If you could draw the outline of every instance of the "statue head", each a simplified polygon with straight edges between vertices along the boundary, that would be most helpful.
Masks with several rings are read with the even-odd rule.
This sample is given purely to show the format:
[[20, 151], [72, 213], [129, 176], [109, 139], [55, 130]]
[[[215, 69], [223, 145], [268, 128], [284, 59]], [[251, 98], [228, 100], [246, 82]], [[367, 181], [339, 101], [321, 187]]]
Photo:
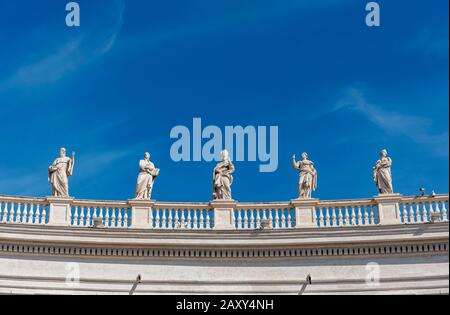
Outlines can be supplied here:
[[229, 159], [229, 154], [228, 150], [222, 150], [220, 154], [222, 161], [228, 161]]
[[66, 149], [65, 148], [61, 148], [60, 151], [60, 156], [61, 158], [66, 157]]
[[380, 151], [380, 157], [382, 158], [387, 157], [388, 153], [386, 149], [382, 149], [384, 150]]
[[302, 159], [306, 160], [308, 157], [308, 153], [304, 152], [301, 154], [302, 158]]
[[149, 160], [151, 156], [149, 152], [146, 152], [144, 155], [144, 159], [147, 160]]

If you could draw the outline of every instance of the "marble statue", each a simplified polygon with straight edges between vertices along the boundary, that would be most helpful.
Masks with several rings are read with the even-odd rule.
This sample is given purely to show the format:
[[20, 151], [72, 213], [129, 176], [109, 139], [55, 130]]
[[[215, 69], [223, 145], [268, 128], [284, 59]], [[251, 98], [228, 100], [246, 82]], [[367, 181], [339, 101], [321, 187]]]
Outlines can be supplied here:
[[390, 157], [386, 156], [388, 155], [387, 150], [382, 150], [380, 153], [380, 159], [376, 163], [376, 164], [373, 168], [373, 178], [378, 188], [380, 194], [393, 194], [393, 188], [391, 170], [392, 161]]
[[293, 155], [292, 160], [293, 167], [299, 171], [299, 184], [298, 182], [299, 199], [308, 199], [312, 198], [312, 192], [316, 190], [317, 186], [317, 172], [314, 166], [313, 162], [308, 160], [308, 154], [303, 152], [302, 156], [302, 160], [298, 162], [296, 161], [296, 157], [297, 156]]
[[150, 160], [150, 153], [144, 153], [144, 159], [139, 162], [140, 172], [137, 181], [136, 190], [136, 194], [135, 198], [143, 200], [144, 199], [151, 199], [152, 192], [155, 180], [158, 175], [159, 177], [160, 169], [155, 168], [155, 166]]
[[213, 200], [232, 200], [231, 191], [231, 186], [233, 182], [233, 175], [235, 168], [229, 157], [229, 151], [225, 150], [221, 152], [221, 162], [218, 163], [214, 170], [213, 175]]
[[60, 148], [60, 157], [56, 159], [53, 163], [49, 168], [48, 173], [48, 179], [51, 184], [52, 188], [52, 196], [57, 197], [61, 197], [65, 198], [69, 197], [69, 186], [68, 177], [72, 176], [73, 174], [75, 162], [75, 152], [72, 153], [72, 158], [66, 157], [66, 148]]

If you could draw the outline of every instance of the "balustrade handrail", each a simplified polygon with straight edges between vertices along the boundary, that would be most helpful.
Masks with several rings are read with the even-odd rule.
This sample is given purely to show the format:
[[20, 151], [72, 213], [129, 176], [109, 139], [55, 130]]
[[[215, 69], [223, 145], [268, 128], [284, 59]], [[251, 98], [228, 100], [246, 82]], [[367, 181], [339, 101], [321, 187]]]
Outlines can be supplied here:
[[[173, 202], [153, 201], [154, 207], [159, 208], [172, 209], [211, 209], [211, 202]], [[294, 202], [291, 201], [279, 202], [236, 202], [235, 209], [281, 209], [291, 207]], [[357, 199], [322, 200], [317, 199], [317, 206], [324, 207], [328, 205], [333, 206], [371, 205], [377, 202], [375, 198], [361, 198]], [[74, 199], [68, 199], [72, 205], [89, 206], [120, 207], [129, 206], [131, 201], [101, 200]], [[428, 202], [433, 201], [437, 202], [448, 201], [449, 198], [449, 194], [437, 194], [433, 196], [401, 196], [400, 203], [415, 202]], [[44, 203], [48, 204], [49, 202], [47, 197], [38, 197], [18, 196], [0, 195], [0, 201], [3, 202]]]
[[154, 207], [160, 209], [184, 209], [189, 210], [193, 209], [202, 210], [208, 210], [212, 209], [210, 203], [200, 202], [155, 202]]
[[377, 201], [373, 198], [369, 198], [361, 199], [363, 198], [359, 199], [355, 199], [337, 200], [319, 200], [317, 205], [319, 206], [317, 207], [325, 207], [329, 206], [331, 207], [346, 206], [375, 205], [377, 204]]
[[42, 197], [38, 197], [18, 196], [14, 196], [0, 195], [0, 201], [3, 202], [13, 202], [32, 203], [38, 203], [42, 204], [43, 203], [48, 204], [48, 202], [47, 198]]
[[448, 201], [449, 197], [449, 194], [437, 194], [433, 196], [403, 196], [400, 202], [402, 203], [411, 202], [423, 202], [436, 201], [434, 202]]

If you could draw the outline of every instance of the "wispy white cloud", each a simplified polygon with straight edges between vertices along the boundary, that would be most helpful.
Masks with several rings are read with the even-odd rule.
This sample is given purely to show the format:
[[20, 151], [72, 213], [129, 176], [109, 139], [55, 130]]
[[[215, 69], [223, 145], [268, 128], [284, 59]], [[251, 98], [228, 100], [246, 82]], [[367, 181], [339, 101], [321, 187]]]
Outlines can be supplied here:
[[[0, 81], [0, 91], [5, 89], [14, 88], [23, 88], [57, 82], [70, 73], [106, 54], [113, 48], [123, 24], [123, 18], [125, 7], [125, 0], [114, 0], [114, 11], [112, 14], [112, 25], [98, 31], [87, 30], [80, 28], [80, 35], [71, 39], [43, 54], [38, 59], [26, 64], [20, 66], [7, 77]], [[102, 22], [98, 20], [98, 25]]]
[[448, 157], [449, 143], [449, 135], [448, 131], [440, 133], [431, 133], [430, 130], [434, 121], [426, 117], [418, 116], [387, 110], [372, 103], [368, 102], [362, 90], [357, 88], [352, 87], [345, 90], [343, 98], [339, 100], [333, 110], [334, 111], [345, 109], [354, 111], [360, 113], [367, 119], [387, 133], [393, 135], [400, 135], [405, 136], [417, 143], [421, 145], [427, 146], [430, 152], [442, 157]]

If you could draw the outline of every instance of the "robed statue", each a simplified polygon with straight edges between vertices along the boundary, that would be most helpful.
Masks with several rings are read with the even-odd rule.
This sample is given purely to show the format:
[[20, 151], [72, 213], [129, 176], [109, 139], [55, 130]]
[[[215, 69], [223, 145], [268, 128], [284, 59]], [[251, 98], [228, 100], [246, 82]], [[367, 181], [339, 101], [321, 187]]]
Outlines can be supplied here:
[[233, 182], [233, 175], [235, 168], [229, 157], [229, 151], [225, 150], [221, 152], [221, 160], [214, 169], [213, 176], [213, 200], [232, 200], [231, 190], [231, 186]]
[[297, 156], [293, 155], [292, 160], [293, 167], [299, 171], [299, 180], [298, 185], [299, 199], [308, 199], [312, 198], [312, 192], [316, 190], [317, 186], [317, 172], [314, 166], [313, 162], [308, 160], [308, 154], [303, 152], [302, 156], [302, 160], [298, 162], [296, 161], [296, 157]]
[[373, 178], [378, 188], [380, 194], [393, 194], [392, 174], [391, 173], [392, 160], [388, 155], [387, 150], [382, 150], [380, 153], [380, 159], [378, 160], [373, 168]]
[[75, 162], [75, 152], [72, 153], [72, 158], [66, 157], [66, 148], [60, 148], [60, 156], [53, 163], [48, 170], [48, 179], [51, 184], [52, 190], [52, 196], [57, 197], [61, 197], [65, 198], [69, 197], [69, 184], [68, 177], [72, 176], [73, 174]]
[[139, 166], [140, 170], [137, 181], [135, 198], [143, 200], [144, 199], [151, 199], [153, 187], [157, 176], [159, 176], [160, 170], [156, 168], [154, 164], [150, 160], [150, 153], [144, 153], [144, 159], [140, 161]]

